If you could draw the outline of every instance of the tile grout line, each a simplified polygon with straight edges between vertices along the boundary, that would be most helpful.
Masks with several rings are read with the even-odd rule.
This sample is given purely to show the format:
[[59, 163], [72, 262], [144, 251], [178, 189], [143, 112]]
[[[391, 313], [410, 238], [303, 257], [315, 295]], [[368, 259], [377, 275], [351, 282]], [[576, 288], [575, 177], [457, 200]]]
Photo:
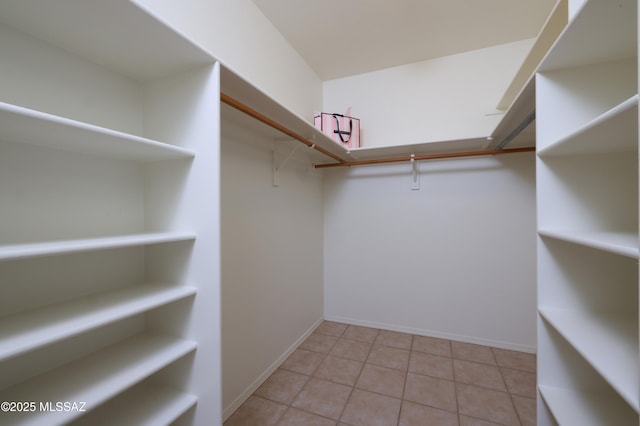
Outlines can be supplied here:
[[458, 396], [458, 382], [456, 379], [456, 375], [454, 359], [453, 346], [451, 340], [448, 340], [449, 348], [451, 356], [451, 365], [452, 373], [453, 377], [454, 391], [456, 402], [456, 412], [458, 421], [458, 425], [462, 425], [461, 417], [460, 402]]
[[518, 411], [514, 401], [513, 396], [507, 385], [506, 380], [504, 376], [502, 366], [498, 363], [496, 354], [495, 353], [495, 348], [491, 347], [491, 352], [493, 356], [501, 378], [506, 390], [509, 397], [509, 401], [510, 401], [519, 423], [522, 426], [523, 422], [521, 417]]
[[402, 393], [400, 399], [400, 410], [398, 414], [398, 418], [397, 425], [399, 426], [402, 413], [402, 409], [404, 405], [406, 389], [408, 382], [408, 376], [410, 368], [411, 363], [411, 359], [413, 352], [413, 348], [415, 339], [415, 335], [412, 335], [410, 349], [409, 360], [405, 374], [404, 383]]
[[291, 403], [287, 404], [287, 409], [283, 412], [282, 416], [278, 419], [274, 425], [277, 426], [278, 424], [283, 418], [288, 410], [292, 408], [299, 410], [312, 415], [322, 417], [332, 421], [335, 420], [317, 413], [311, 412], [305, 409], [293, 406], [293, 404], [297, 398], [307, 385], [314, 377], [315, 372], [318, 370], [325, 360], [329, 355], [331, 351], [335, 346], [340, 338], [344, 333], [344, 329], [339, 336], [335, 336], [330, 334], [326, 334], [318, 331], [322, 324], [322, 322], [310, 335], [317, 334], [323, 336], [336, 337], [336, 340], [330, 348], [329, 348], [327, 353], [319, 352], [309, 349], [301, 348], [307, 351], [317, 353], [322, 355], [323, 357], [315, 368], [311, 371], [305, 384], [297, 393], [292, 399]]
[[[322, 323], [311, 333], [321, 336], [325, 336], [335, 339], [331, 345], [327, 346], [326, 353], [306, 348], [299, 348], [322, 356], [317, 365], [310, 371], [308, 375], [291, 370], [283, 369], [292, 373], [298, 374], [307, 378], [306, 382], [292, 398], [290, 403], [286, 404], [267, 397], [263, 397], [253, 394], [256, 397], [279, 404], [285, 408], [273, 424], [277, 425], [281, 423], [289, 410], [295, 409], [305, 413], [323, 418], [335, 423], [336, 426], [340, 423], [349, 424], [341, 420], [351, 399], [354, 395], [358, 382], [361, 378], [367, 365], [378, 366], [369, 362], [377, 342], [384, 330], [369, 327], [365, 327], [375, 331], [374, 335], [369, 334], [365, 340], [357, 340], [346, 336], [347, 331], [351, 325], [347, 324], [335, 335], [335, 328], [326, 327], [319, 331]], [[331, 418], [305, 409], [293, 406], [294, 403], [312, 379], [321, 380], [346, 386], [350, 388], [346, 401], [336, 419]], [[314, 376], [330, 356], [345, 360], [361, 362], [358, 373], [351, 385]], [[534, 399], [524, 395], [524, 391], [517, 394], [512, 393], [507, 385], [507, 379], [504, 371], [517, 371], [523, 373], [536, 374], [528, 369], [527, 365], [514, 367], [503, 367], [497, 361], [496, 348], [483, 345], [489, 349], [491, 356], [500, 375], [500, 379], [509, 397], [510, 404], [515, 413], [517, 421], [521, 425], [526, 424], [516, 406], [515, 396], [530, 399]], [[402, 419], [402, 409], [405, 403], [410, 401], [405, 400], [412, 358], [415, 354], [424, 353], [442, 356], [439, 352], [415, 350], [417, 335], [409, 334], [411, 338], [408, 351], [409, 357], [404, 374], [404, 385], [399, 399], [400, 403], [400, 408], [397, 415], [396, 425], [399, 426]], [[459, 395], [459, 385], [466, 385], [499, 392], [497, 389], [478, 385], [473, 383], [467, 384], [458, 381], [455, 368], [455, 358], [453, 352], [454, 341], [447, 339], [445, 339], [450, 353], [448, 357], [452, 371], [456, 409], [456, 416], [458, 423], [462, 425]], [[366, 357], [361, 361], [341, 355], [331, 355], [333, 351], [341, 340], [361, 343], [369, 345]], [[383, 338], [378, 346], [404, 350], [406, 344], [392, 340], [386, 342], [391, 344], [383, 344]], [[417, 375], [445, 380], [438, 375], [424, 374], [415, 371]], [[387, 394], [374, 391], [366, 390], [371, 393], [396, 399], [398, 398]], [[471, 359], [467, 361], [479, 364], [492, 365], [486, 362]], [[441, 410], [448, 411], [439, 407], [417, 403], [425, 406]], [[481, 419], [474, 416], [469, 417], [487, 421], [487, 419]], [[386, 368], [398, 370], [387, 366]], [[401, 344], [401, 348], [396, 343]]]
[[[368, 352], [367, 357], [362, 364], [360, 371], [351, 389], [351, 391], [341, 412], [337, 420], [337, 424], [341, 422], [343, 416], [350, 399], [356, 389], [356, 385], [362, 373], [373, 348], [375, 344], [375, 341], [380, 334], [380, 330], [376, 328], [376, 334], [371, 345]], [[343, 424], [347, 422], [342, 422]], [[346, 333], [346, 328], [345, 331]]]

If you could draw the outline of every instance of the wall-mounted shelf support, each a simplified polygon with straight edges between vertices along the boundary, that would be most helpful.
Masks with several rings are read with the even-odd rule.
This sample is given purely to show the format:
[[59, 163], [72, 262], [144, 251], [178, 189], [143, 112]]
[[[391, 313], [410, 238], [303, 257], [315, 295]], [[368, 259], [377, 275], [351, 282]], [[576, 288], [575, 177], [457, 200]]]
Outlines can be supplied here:
[[279, 186], [279, 172], [287, 163], [291, 159], [295, 153], [302, 145], [296, 145], [291, 151], [278, 165], [278, 152], [277, 148], [273, 150], [273, 180], [272, 184], [275, 188]]
[[503, 140], [496, 146], [496, 150], [503, 150], [505, 146], [511, 142], [514, 139], [526, 128], [535, 120], [535, 110], [526, 116], [516, 128]]

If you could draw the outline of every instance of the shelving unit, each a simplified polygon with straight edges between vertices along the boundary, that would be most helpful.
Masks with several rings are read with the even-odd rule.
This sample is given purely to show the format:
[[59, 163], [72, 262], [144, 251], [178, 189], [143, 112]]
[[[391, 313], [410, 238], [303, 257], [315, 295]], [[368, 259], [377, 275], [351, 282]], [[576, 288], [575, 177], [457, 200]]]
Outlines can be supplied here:
[[637, 2], [630, 0], [620, 1], [588, 0], [575, 15], [541, 64], [536, 75], [538, 243], [538, 424], [637, 425], [640, 420], [640, 360], [638, 298], [639, 220], [638, 199], [638, 117]]
[[[4, 292], [0, 302], [0, 394], [4, 401], [35, 401], [38, 409], [30, 413], [1, 413], [1, 424], [98, 424], [106, 419], [122, 424], [208, 424], [222, 417], [220, 404], [219, 131], [220, 65], [208, 53], [157, 19], [134, 1], [64, 0], [53, 2], [28, 2], [10, 0], [0, 3], [0, 130], [0, 276]], [[39, 403], [81, 402], [85, 411], [43, 410]]]

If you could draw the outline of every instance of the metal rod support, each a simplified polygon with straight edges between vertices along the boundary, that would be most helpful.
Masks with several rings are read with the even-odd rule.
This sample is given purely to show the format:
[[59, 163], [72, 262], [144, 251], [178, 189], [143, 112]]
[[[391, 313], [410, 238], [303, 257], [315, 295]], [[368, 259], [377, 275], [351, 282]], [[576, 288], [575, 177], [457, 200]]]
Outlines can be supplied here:
[[502, 141], [496, 146], [495, 150], [503, 150], [505, 146], [518, 136], [529, 124], [535, 120], [535, 110], [528, 115], [527, 115], [519, 125]]

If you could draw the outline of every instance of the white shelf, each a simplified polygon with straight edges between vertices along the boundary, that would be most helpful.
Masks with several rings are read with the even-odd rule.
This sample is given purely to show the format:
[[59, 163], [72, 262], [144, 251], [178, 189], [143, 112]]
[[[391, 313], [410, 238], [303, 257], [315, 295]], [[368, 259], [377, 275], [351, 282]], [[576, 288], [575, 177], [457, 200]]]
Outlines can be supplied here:
[[0, 245], [0, 261], [5, 260], [9, 260], [66, 254], [81, 252], [111, 249], [174, 242], [191, 240], [195, 240], [197, 234], [190, 232], [167, 232], [163, 233], [134, 234], [119, 236], [97, 238], [66, 240], [23, 244], [7, 245]]
[[537, 152], [540, 157], [577, 154], [588, 154], [614, 152], [637, 152], [638, 124], [638, 94], [630, 98], [594, 119], [571, 134]]
[[538, 234], [543, 237], [552, 238], [577, 244], [633, 258], [639, 258], [639, 238], [637, 233], [631, 232], [609, 232], [566, 230], [561, 230], [539, 229]]
[[[8, 389], [0, 393], [0, 401], [59, 401], [84, 402], [87, 411], [92, 409], [196, 349], [196, 342], [161, 335], [144, 334], [134, 336], [124, 341], [81, 359]], [[65, 424], [84, 413], [74, 411], [62, 412], [48, 411], [37, 411], [33, 413], [2, 413], [3, 425], [58, 425]]]
[[10, 358], [46, 345], [90, 330], [164, 305], [196, 294], [196, 288], [189, 286], [172, 286], [156, 284], [144, 284], [115, 290], [85, 297], [56, 305], [3, 318], [0, 324], [0, 362]]
[[610, 396], [595, 393], [571, 391], [550, 386], [539, 385], [538, 388], [546, 404], [549, 408], [558, 424], [563, 425], [597, 426], [628, 425], [637, 425], [637, 419], [631, 418], [626, 415], [628, 409], [620, 399]]
[[64, 0], [34, 3], [21, 0], [3, 0], [0, 4], [0, 22], [88, 59], [95, 63], [138, 80], [152, 80], [214, 62], [214, 58], [203, 49], [174, 30], [170, 30], [141, 5], [135, 5], [136, 1]]
[[[280, 124], [328, 151], [347, 161], [352, 159], [348, 152], [347, 148], [339, 144], [318, 129], [313, 126], [313, 117], [304, 118], [292, 112], [275, 100], [246, 81], [227, 67], [221, 67], [221, 92], [246, 105], [268, 118]], [[247, 119], [241, 118], [244, 114], [231, 114], [226, 110], [226, 117], [235, 121], [242, 120], [243, 125], [261, 133], [269, 135], [275, 140], [283, 140], [292, 138], [252, 118]], [[322, 155], [323, 162], [331, 163], [337, 161], [329, 157]]]
[[532, 80], [537, 68], [541, 61], [566, 25], [568, 20], [568, 0], [557, 0], [555, 5], [537, 36], [535, 41], [527, 56], [508, 87], [496, 108], [500, 110], [507, 110], [511, 106], [513, 102], [521, 97], [525, 88], [529, 85]]
[[190, 394], [181, 393], [175, 389], [154, 384], [143, 383], [117, 397], [95, 410], [83, 416], [73, 423], [74, 426], [144, 425], [153, 426], [167, 426], [197, 404], [197, 397]]
[[570, 311], [540, 307], [539, 311], [542, 317], [558, 331], [621, 396], [635, 411], [640, 412], [640, 361], [638, 357], [638, 324], [637, 315], [627, 317], [602, 313]]
[[34, 145], [116, 158], [148, 162], [162, 160], [194, 157], [194, 152], [172, 145], [93, 125], [10, 104], [0, 102], [0, 139], [9, 142], [27, 143]]
[[617, 1], [603, 0], [588, 0], [569, 23], [540, 65], [538, 71], [548, 71], [558, 69], [576, 67], [589, 64], [612, 61], [636, 57], [637, 53], [637, 35], [636, 31], [637, 9], [637, 0], [621, 0]]

